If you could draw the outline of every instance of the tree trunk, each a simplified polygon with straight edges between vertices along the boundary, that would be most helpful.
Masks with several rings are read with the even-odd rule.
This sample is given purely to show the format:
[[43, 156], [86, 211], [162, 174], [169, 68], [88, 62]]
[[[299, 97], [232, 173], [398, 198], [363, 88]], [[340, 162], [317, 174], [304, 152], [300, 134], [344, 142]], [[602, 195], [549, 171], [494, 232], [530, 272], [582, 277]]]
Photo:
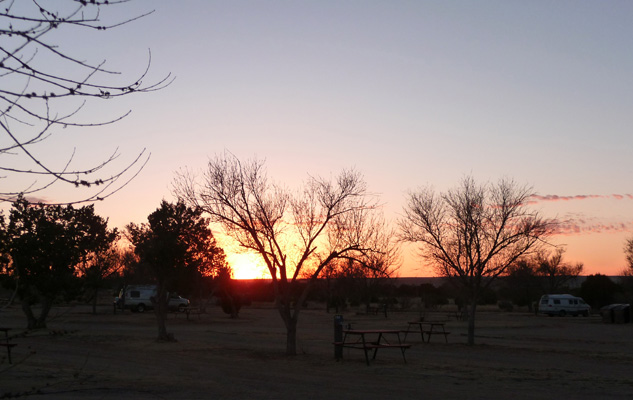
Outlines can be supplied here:
[[41, 301], [41, 311], [38, 317], [35, 316], [28, 300], [29, 299], [21, 299], [21, 307], [27, 318], [27, 329], [29, 330], [42, 329], [46, 328], [46, 320], [53, 303], [52, 299], [44, 298]]
[[296, 342], [297, 336], [297, 320], [293, 319], [294, 322], [287, 326], [287, 336], [286, 351], [286, 355], [290, 355], [293, 356], [297, 354], [296, 348], [298, 343]]
[[172, 342], [176, 341], [173, 335], [167, 332], [166, 324], [168, 300], [168, 296], [166, 292], [159, 287], [158, 292], [156, 297], [151, 300], [153, 304], [157, 321], [158, 333], [158, 341]]
[[42, 307], [39, 318], [38, 319], [38, 328], [46, 328], [46, 320], [53, 303], [53, 299], [48, 298], [44, 298], [41, 303], [41, 307]]
[[279, 312], [285, 325], [287, 333], [286, 348], [286, 355], [293, 356], [297, 354], [296, 348], [297, 342], [297, 334], [298, 312], [296, 309], [294, 315], [292, 315], [291, 308], [290, 306], [283, 304], [279, 305]]
[[98, 297], [99, 289], [98, 287], [95, 287], [94, 291], [94, 295], [92, 303], [92, 314], [95, 315], [97, 314], [96, 308], [97, 306]]
[[472, 300], [469, 311], [468, 320], [468, 345], [474, 345], [475, 343], [475, 313], [477, 304], [477, 300]]
[[21, 299], [21, 306], [23, 311], [27, 318], [27, 329], [31, 330], [32, 329], [36, 329], [37, 321], [37, 320], [34, 315], [29, 303], [27, 299]]
[[[13, 303], [17, 295], [18, 291], [19, 283], [17, 283], [15, 288], [5, 308], [11, 306]], [[19, 277], [18, 280], [19, 282]]]

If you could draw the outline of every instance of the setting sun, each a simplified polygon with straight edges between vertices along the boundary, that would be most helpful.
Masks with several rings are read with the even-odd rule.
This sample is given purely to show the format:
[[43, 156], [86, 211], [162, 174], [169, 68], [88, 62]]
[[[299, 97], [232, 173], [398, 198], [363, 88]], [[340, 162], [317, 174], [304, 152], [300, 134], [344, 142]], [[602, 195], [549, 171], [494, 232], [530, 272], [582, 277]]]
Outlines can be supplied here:
[[254, 254], [227, 254], [227, 259], [233, 271], [233, 279], [256, 279], [269, 278], [270, 276], [268, 270], [262, 263], [258, 256]]

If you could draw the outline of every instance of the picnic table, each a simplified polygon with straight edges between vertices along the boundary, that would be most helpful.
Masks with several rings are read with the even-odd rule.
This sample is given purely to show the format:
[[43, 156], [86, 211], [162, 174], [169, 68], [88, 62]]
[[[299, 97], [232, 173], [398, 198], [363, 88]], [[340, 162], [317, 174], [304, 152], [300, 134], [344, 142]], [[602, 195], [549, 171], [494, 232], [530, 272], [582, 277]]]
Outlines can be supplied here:
[[[439, 334], [444, 335], [446, 343], [449, 343], [447, 338], [450, 333], [449, 331], [446, 331], [444, 322], [436, 321], [409, 321], [407, 330], [405, 332], [404, 340], [406, 340], [408, 333], [412, 331], [412, 328], [415, 328], [415, 331], [419, 331], [421, 335], [422, 342], [430, 342], [431, 336], [435, 334]], [[424, 335], [424, 334], [428, 335], [426, 341]]]
[[189, 320], [191, 314], [196, 314], [198, 315], [198, 319], [200, 319], [200, 315], [202, 311], [200, 307], [185, 307], [175, 312], [176, 317], [180, 314], [184, 314], [186, 315], [186, 319]]
[[5, 336], [5, 341], [4, 343], [0, 343], [0, 346], [5, 347], [7, 348], [9, 365], [10, 364], [12, 364], [11, 353], [11, 349], [16, 346], [17, 346], [17, 343], [10, 343], [8, 332], [11, 328], [4, 327], [0, 327], [0, 332], [4, 332]]
[[402, 330], [378, 329], [349, 329], [343, 331], [344, 335], [342, 342], [334, 342], [334, 346], [340, 346], [343, 348], [359, 349], [364, 351], [365, 359], [368, 366], [370, 363], [369, 352], [373, 350], [372, 361], [376, 358], [377, 353], [379, 349], [393, 348], [400, 349], [405, 363], [406, 363], [405, 350], [411, 347], [411, 344], [403, 343], [400, 335]]

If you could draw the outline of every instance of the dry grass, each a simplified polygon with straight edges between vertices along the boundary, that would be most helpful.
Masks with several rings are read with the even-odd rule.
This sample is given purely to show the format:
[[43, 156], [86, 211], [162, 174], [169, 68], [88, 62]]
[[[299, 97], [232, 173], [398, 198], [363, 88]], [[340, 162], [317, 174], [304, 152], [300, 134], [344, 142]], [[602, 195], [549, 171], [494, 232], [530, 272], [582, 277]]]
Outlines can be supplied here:
[[[25, 320], [18, 306], [0, 310], [0, 326], [10, 326], [17, 346], [14, 350], [14, 365], [9, 365], [4, 353], [0, 353], [0, 397], [20, 395], [25, 398], [68, 399], [192, 399], [196, 398], [225, 399], [247, 398], [252, 399], [328, 399], [447, 398], [472, 399], [511, 398], [515, 399], [566, 398], [570, 399], [629, 398], [633, 388], [633, 325], [606, 325], [596, 316], [588, 318], [550, 318], [521, 313], [482, 312], [478, 314], [477, 345], [466, 346], [466, 322], [451, 320], [446, 326], [451, 331], [448, 345], [441, 336], [433, 338], [431, 343], [420, 343], [418, 335], [408, 336], [413, 347], [407, 351], [407, 365], [397, 351], [383, 350], [371, 366], [366, 366], [361, 351], [345, 350], [343, 362], [334, 361], [333, 336], [333, 315], [318, 309], [305, 310], [299, 321], [299, 356], [284, 357], [285, 334], [280, 317], [268, 306], [243, 308], [239, 319], [231, 319], [216, 308], [189, 321], [182, 315], [169, 317], [168, 328], [176, 337], [178, 343], [157, 343], [154, 314], [112, 313], [110, 307], [102, 306], [98, 315], [91, 315], [87, 306], [55, 309], [47, 331], [20, 333]], [[383, 315], [363, 316], [349, 311], [343, 317], [356, 328], [406, 328], [406, 321], [417, 318], [417, 313], [392, 313], [386, 320]], [[446, 313], [436, 313], [426, 318], [445, 319]]]

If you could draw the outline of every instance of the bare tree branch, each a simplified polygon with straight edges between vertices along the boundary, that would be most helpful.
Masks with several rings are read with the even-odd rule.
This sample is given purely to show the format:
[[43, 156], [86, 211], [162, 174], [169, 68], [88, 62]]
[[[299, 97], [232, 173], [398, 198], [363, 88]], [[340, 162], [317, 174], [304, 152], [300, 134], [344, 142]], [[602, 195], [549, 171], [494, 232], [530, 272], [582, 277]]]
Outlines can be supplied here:
[[[5, 185], [0, 197], [0, 201], [13, 201], [18, 194], [32, 194], [43, 191], [58, 183], [79, 187], [102, 187], [94, 193], [70, 203], [90, 202], [103, 199], [115, 193], [128, 183], [131, 179], [120, 179], [125, 175], [136, 176], [149, 159], [149, 153], [144, 149], [127, 165], [117, 167], [113, 164], [119, 157], [118, 149], [109, 157], [86, 168], [73, 166], [75, 151], [60, 164], [47, 161], [36, 152], [34, 145], [53, 140], [53, 128], [106, 126], [119, 121], [129, 115], [129, 111], [113, 117], [105, 117], [102, 121], [82, 122], [78, 117], [89, 99], [107, 100], [135, 93], [147, 93], [162, 89], [174, 81], [170, 74], [154, 82], [145, 83], [151, 66], [151, 51], [145, 69], [140, 75], [122, 84], [111, 84], [111, 77], [122, 73], [105, 69], [105, 60], [92, 64], [66, 51], [56, 43], [51, 42], [52, 32], [73, 27], [101, 31], [112, 29], [135, 21], [151, 14], [153, 11], [115, 21], [103, 21], [101, 15], [102, 7], [115, 7], [129, 0], [112, 1], [102, 0], [62, 0], [54, 2], [0, 0], [0, 38], [2, 42], [0, 46], [0, 138], [5, 138], [0, 144], [0, 169], [8, 174], [2, 178], [22, 176], [49, 177], [45, 183], [36, 180], [11, 189]], [[20, 167], [9, 164], [9, 158], [20, 162]], [[105, 169], [119, 169], [108, 176]], [[60, 113], [52, 110], [67, 110]]]

